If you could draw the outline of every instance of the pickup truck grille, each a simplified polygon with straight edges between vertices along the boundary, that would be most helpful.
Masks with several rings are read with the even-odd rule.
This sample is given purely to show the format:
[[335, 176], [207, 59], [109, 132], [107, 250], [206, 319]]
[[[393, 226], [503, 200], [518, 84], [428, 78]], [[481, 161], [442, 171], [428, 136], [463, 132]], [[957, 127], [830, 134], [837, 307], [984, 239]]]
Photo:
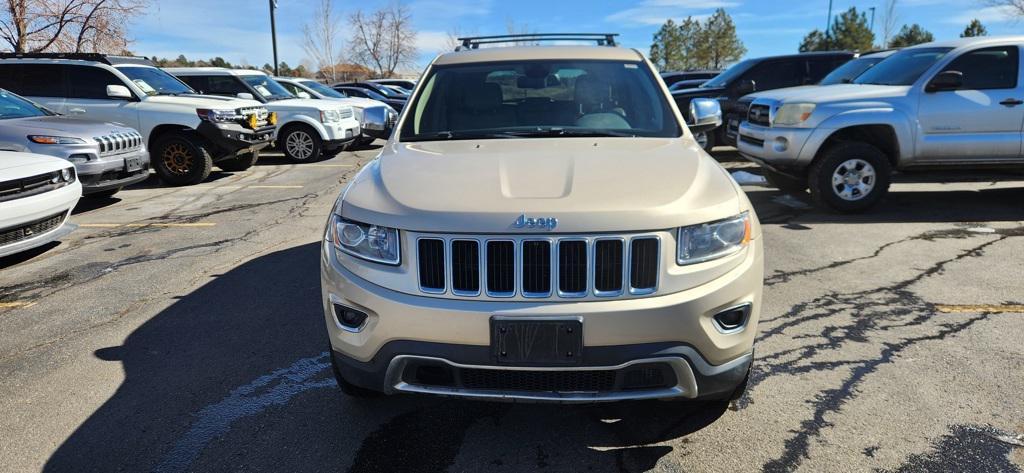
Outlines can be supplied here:
[[102, 156], [118, 154], [140, 150], [143, 143], [143, 137], [137, 132], [133, 131], [123, 133], [116, 133], [108, 135], [95, 137], [94, 138], [100, 147], [99, 154]]
[[570, 236], [553, 238], [525, 236], [449, 237], [420, 236], [417, 240], [417, 266], [420, 291], [433, 294], [447, 294], [462, 297], [485, 296], [495, 298], [520, 296], [526, 298], [579, 298], [591, 295], [598, 297], [650, 294], [657, 290], [660, 267], [660, 239], [653, 235], [638, 235], [629, 237], [598, 237]]
[[30, 239], [49, 232], [62, 224], [67, 215], [66, 211], [26, 224], [17, 227], [0, 230], [0, 247]]
[[30, 176], [24, 178], [0, 182], [0, 202], [13, 200], [43, 193], [66, 186], [69, 183], [60, 179], [60, 170], [46, 173]]
[[750, 123], [762, 126], [770, 126], [770, 109], [768, 105], [756, 104], [752, 104], [749, 108], [747, 114], [747, 119]]

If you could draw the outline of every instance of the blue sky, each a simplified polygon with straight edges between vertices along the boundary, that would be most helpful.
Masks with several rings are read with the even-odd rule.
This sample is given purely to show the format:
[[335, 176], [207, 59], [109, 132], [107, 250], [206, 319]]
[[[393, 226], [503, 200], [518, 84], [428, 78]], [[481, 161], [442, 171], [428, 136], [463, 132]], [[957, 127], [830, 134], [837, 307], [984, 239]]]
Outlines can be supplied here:
[[[475, 34], [503, 34], [509, 21], [537, 32], [618, 32], [623, 45], [645, 51], [649, 48], [651, 36], [667, 18], [705, 17], [719, 7], [725, 8], [736, 22], [738, 33], [748, 50], [748, 57], [795, 52], [803, 35], [815, 28], [825, 28], [828, 0], [644, 0], [622, 1], [578, 0], [404, 0], [411, 9], [414, 24], [419, 32], [417, 43], [420, 53], [417, 70], [443, 49], [448, 31]], [[191, 58], [221, 56], [230, 61], [261, 65], [272, 61], [267, 0], [154, 0], [155, 8], [132, 24], [133, 53], [149, 56], [172, 57], [183, 54]], [[897, 0], [898, 23], [919, 23], [940, 39], [955, 38], [971, 18], [979, 18], [992, 34], [1016, 34], [1024, 30], [1024, 24], [1011, 19], [998, 9], [986, 6], [984, 0]], [[277, 28], [280, 59], [294, 66], [302, 61], [301, 26], [310, 19], [318, 0], [279, 0]], [[877, 7], [875, 26], [876, 37], [880, 36], [883, 0], [833, 0], [833, 12], [841, 12], [854, 5], [860, 9]], [[345, 17], [358, 6], [368, 10], [386, 4], [388, 0], [336, 1], [335, 5]]]

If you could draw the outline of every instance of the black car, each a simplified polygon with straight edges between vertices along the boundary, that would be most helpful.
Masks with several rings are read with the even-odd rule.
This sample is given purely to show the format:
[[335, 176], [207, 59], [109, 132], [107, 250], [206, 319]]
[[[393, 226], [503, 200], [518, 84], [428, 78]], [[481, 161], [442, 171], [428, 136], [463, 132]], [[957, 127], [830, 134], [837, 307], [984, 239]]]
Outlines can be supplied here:
[[671, 87], [678, 82], [682, 81], [703, 80], [708, 80], [720, 74], [723, 71], [717, 70], [699, 70], [697, 71], [670, 71], [662, 72], [660, 75], [666, 86]]
[[351, 82], [349, 83], [341, 83], [332, 85], [332, 88], [350, 96], [368, 98], [384, 102], [393, 107], [395, 110], [400, 112], [403, 108], [409, 97], [394, 90], [377, 83], [365, 82]]
[[816, 52], [791, 55], [747, 59], [732, 66], [717, 76], [695, 88], [673, 91], [672, 95], [683, 114], [688, 114], [690, 101], [695, 98], [718, 98], [721, 103], [723, 122], [726, 126], [722, 126], [698, 138], [707, 151], [719, 144], [735, 145], [736, 133], [729, 133], [730, 129], [735, 130], [739, 122], [746, 115], [746, 108], [737, 100], [742, 96], [754, 92], [803, 85], [816, 84], [833, 70], [856, 56], [853, 52]]

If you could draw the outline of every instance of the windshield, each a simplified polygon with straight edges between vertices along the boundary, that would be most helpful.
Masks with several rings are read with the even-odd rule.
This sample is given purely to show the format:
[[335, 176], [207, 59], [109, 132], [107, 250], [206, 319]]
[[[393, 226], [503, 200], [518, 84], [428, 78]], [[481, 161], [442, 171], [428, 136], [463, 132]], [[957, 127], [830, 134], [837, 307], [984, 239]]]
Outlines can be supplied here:
[[337, 98], [346, 98], [347, 96], [325, 85], [318, 82], [309, 80], [310, 81], [305, 80], [298, 82], [303, 86], [316, 92], [324, 97]]
[[375, 87], [367, 87], [371, 90], [378, 93], [378, 95], [382, 95], [387, 97], [396, 99], [407, 98], [405, 95], [398, 91], [382, 85], [379, 85]]
[[704, 83], [699, 87], [723, 87], [744, 73], [758, 62], [752, 58], [735, 64], [713, 78]]
[[118, 69], [148, 95], [164, 95], [195, 94], [194, 90], [173, 76], [159, 68], [149, 67], [119, 67]]
[[667, 100], [660, 90], [658, 79], [642, 63], [617, 61], [560, 61], [533, 60], [440, 66], [433, 69], [411, 106], [411, 112], [401, 129], [402, 141], [564, 136], [627, 136], [678, 137], [681, 131]]
[[34, 117], [51, 115], [52, 113], [35, 105], [35, 104], [17, 95], [0, 88], [0, 119], [5, 119]]
[[850, 83], [857, 77], [876, 64], [885, 59], [885, 56], [868, 56], [851, 60], [834, 70], [821, 80], [817, 85], [829, 85]]
[[290, 93], [280, 84], [268, 76], [260, 74], [261, 75], [245, 75], [241, 77], [243, 81], [247, 83], [259, 96], [265, 100], [270, 101], [295, 98], [291, 93]]
[[895, 53], [860, 75], [852, 82], [858, 84], [895, 85], [911, 85], [929, 68], [949, 52], [953, 48], [943, 47], [933, 47], [929, 48], [912, 48]]

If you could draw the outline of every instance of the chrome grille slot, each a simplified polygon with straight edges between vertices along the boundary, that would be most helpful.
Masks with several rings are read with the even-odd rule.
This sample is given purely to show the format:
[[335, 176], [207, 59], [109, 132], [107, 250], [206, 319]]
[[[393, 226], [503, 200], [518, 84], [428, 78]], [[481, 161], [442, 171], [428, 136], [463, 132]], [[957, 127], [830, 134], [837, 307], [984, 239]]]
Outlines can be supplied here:
[[770, 126], [770, 109], [768, 105], [756, 104], [752, 104], [748, 109], [747, 118], [750, 123], [763, 126]]
[[451, 244], [452, 274], [452, 292], [457, 295], [473, 296], [480, 295], [480, 255], [478, 242], [474, 240], [453, 240]]
[[94, 137], [93, 139], [99, 144], [99, 154], [103, 156], [139, 150], [142, 146], [142, 136], [138, 132], [132, 131], [133, 132], [115, 133], [109, 135]]
[[486, 249], [487, 294], [493, 297], [512, 297], [515, 293], [515, 241], [488, 241]]
[[546, 240], [525, 240], [522, 245], [522, 280], [523, 296], [528, 297], [549, 297], [551, 292], [551, 243]]
[[561, 240], [558, 244], [559, 295], [563, 297], [582, 297], [587, 294], [588, 284], [588, 267], [587, 244], [586, 240]]
[[445, 288], [445, 272], [444, 241], [440, 239], [425, 238], [418, 241], [418, 255], [420, 287], [424, 292], [439, 293], [444, 292]]
[[656, 287], [659, 269], [658, 265], [659, 259], [659, 240], [653, 238], [636, 238], [630, 241], [630, 291], [635, 294], [653, 292]]
[[342, 108], [339, 113], [340, 117], [340, 118], [345, 119], [353, 117], [354, 113], [352, 108], [350, 107], [345, 107], [347, 108]]
[[621, 294], [623, 283], [623, 241], [619, 239], [601, 239], [596, 241], [594, 250], [595, 270], [595, 280], [594, 284], [595, 294], [601, 296], [611, 296]]

